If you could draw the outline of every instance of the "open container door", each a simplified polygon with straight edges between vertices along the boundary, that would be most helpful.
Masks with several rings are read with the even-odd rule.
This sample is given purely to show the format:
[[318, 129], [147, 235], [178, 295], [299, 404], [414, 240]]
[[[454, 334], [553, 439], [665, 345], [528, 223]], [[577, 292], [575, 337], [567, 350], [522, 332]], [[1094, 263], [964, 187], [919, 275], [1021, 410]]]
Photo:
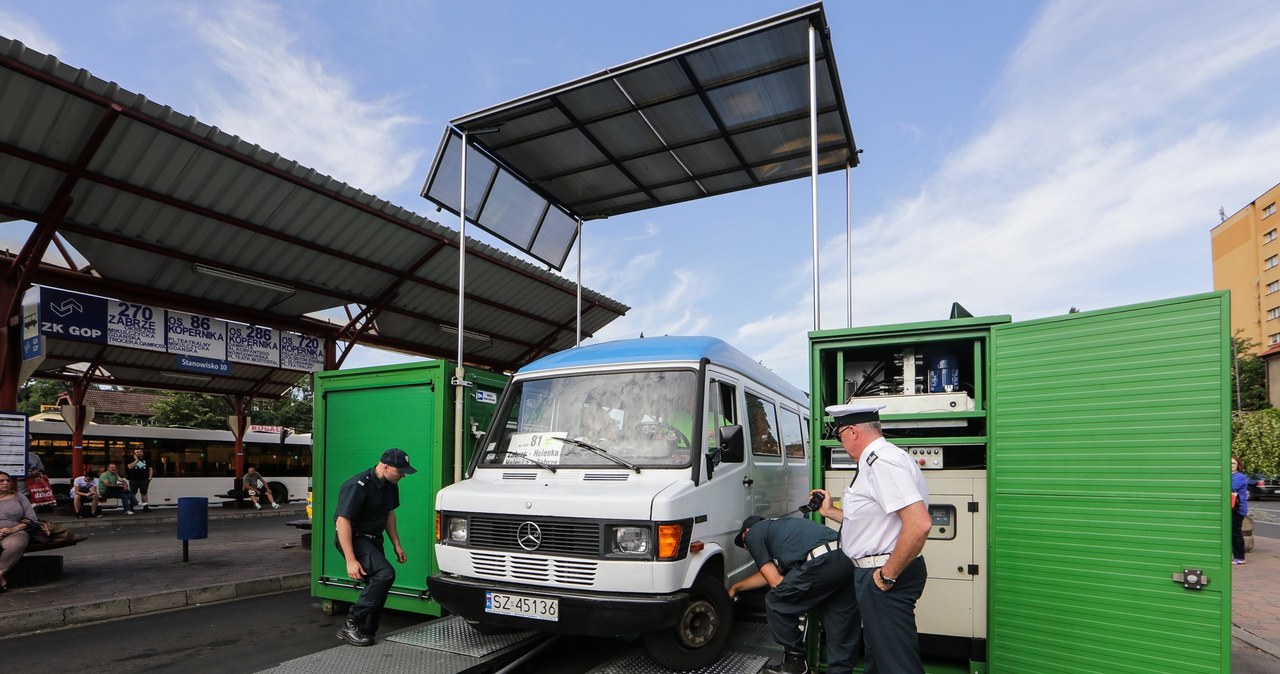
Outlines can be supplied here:
[[[1229, 672], [1231, 595], [1229, 488], [1229, 304], [1224, 292], [993, 327], [993, 382], [990, 460], [990, 623], [989, 662], [992, 672]], [[1187, 569], [1201, 570], [1210, 584], [1191, 590], [1171, 578]]]

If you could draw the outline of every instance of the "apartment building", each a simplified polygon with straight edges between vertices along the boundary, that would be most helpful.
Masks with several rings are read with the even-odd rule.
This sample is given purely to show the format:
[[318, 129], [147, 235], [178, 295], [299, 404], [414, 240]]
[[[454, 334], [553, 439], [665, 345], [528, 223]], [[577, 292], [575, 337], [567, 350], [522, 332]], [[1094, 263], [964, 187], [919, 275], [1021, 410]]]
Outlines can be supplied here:
[[1280, 407], [1280, 216], [1277, 212], [1280, 201], [1280, 184], [1277, 184], [1246, 206], [1227, 218], [1211, 231], [1212, 257], [1214, 289], [1231, 291], [1231, 332], [1252, 341], [1257, 347], [1256, 352], [1267, 360], [1268, 396], [1273, 405]]

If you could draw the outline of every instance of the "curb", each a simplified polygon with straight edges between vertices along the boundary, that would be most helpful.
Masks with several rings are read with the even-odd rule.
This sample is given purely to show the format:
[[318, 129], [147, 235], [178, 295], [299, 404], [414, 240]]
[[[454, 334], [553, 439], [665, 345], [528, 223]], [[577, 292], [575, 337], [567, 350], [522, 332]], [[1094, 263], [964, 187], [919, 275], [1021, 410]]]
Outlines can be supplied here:
[[128, 598], [117, 598], [71, 606], [46, 608], [15, 612], [0, 615], [0, 634], [6, 638], [43, 630], [50, 630], [138, 615], [225, 601], [280, 593], [308, 587], [310, 583], [310, 573], [297, 573], [182, 590], [174, 590]]
[[[126, 527], [165, 525], [175, 525], [178, 519], [176, 508], [166, 508], [167, 512], [130, 517], [118, 512], [99, 518], [76, 519], [72, 517], [41, 518], [45, 522], [54, 522], [74, 531], [88, 531]], [[301, 513], [305, 516], [305, 508], [291, 508], [287, 506], [281, 509], [268, 511], [221, 509], [209, 509], [208, 520], [235, 520], [287, 515]]]
[[1237, 625], [1232, 624], [1232, 637], [1241, 640], [1254, 648], [1277, 658], [1280, 658], [1280, 647], [1268, 640], [1258, 636]]

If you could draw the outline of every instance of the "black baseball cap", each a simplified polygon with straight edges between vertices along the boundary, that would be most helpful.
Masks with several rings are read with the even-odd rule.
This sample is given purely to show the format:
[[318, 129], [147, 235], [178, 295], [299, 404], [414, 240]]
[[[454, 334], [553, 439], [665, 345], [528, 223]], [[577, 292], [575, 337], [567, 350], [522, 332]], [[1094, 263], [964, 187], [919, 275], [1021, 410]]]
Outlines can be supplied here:
[[400, 449], [396, 448], [392, 448], [385, 451], [382, 455], [380, 462], [396, 468], [406, 474], [412, 474], [417, 472], [416, 468], [411, 467], [407, 453]]
[[734, 544], [739, 547], [745, 547], [744, 542], [744, 536], [747, 530], [757, 523], [763, 520], [763, 517], [752, 515], [744, 519], [739, 531], [734, 540]]

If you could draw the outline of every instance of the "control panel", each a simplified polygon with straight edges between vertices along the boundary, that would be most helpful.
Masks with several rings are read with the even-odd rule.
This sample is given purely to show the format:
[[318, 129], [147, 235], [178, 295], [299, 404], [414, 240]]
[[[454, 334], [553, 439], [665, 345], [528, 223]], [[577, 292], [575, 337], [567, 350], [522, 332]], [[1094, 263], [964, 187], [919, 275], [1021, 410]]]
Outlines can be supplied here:
[[913, 447], [906, 448], [910, 456], [916, 460], [922, 470], [927, 469], [944, 469], [944, 453], [942, 447]]

